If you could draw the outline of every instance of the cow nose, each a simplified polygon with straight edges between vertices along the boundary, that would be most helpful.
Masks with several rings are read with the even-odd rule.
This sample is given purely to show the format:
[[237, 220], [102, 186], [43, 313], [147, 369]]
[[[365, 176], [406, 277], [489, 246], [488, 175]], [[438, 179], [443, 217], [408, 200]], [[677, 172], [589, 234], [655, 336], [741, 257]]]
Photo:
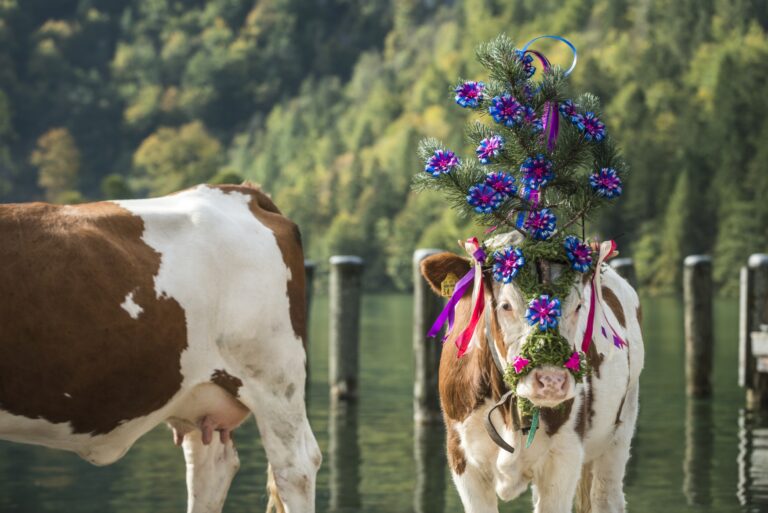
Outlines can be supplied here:
[[534, 390], [537, 396], [543, 397], [556, 398], [565, 395], [568, 383], [566, 371], [555, 369], [550, 370], [536, 370], [534, 377]]

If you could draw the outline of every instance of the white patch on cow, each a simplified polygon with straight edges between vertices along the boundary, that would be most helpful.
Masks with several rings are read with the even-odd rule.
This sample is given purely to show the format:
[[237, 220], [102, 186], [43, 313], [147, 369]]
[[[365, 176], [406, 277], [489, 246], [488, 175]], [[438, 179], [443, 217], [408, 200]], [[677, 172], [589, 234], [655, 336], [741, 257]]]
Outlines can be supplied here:
[[143, 312], [143, 308], [136, 303], [133, 298], [135, 291], [131, 291], [126, 297], [124, 301], [120, 306], [129, 314], [132, 319], [138, 319], [140, 314]]

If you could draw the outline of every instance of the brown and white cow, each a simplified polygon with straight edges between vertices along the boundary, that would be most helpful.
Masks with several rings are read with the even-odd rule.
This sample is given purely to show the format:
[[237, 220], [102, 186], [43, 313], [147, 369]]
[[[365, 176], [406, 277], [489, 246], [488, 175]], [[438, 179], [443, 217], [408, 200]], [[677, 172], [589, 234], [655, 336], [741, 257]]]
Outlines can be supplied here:
[[[493, 442], [484, 425], [486, 416], [505, 391], [505, 385], [489, 344], [495, 344], [501, 358], [512, 361], [532, 328], [524, 318], [526, 305], [515, 283], [502, 285], [486, 276], [486, 305], [486, 310], [495, 306], [488, 329], [480, 322], [473, 338], [474, 349], [459, 359], [454, 341], [470, 317], [470, 293], [466, 294], [458, 306], [454, 330], [443, 346], [439, 375], [440, 396], [447, 433], [448, 461], [465, 511], [469, 513], [498, 513], [497, 497], [505, 501], [513, 500], [533, 484], [534, 508], [536, 513], [566, 513], [572, 511], [575, 499], [578, 511], [597, 513], [624, 512], [623, 479], [638, 410], [639, 375], [643, 366], [644, 352], [640, 326], [640, 307], [637, 295], [630, 285], [609, 266], [604, 265], [601, 272], [604, 313], [629, 346], [621, 349], [596, 336], [587, 356], [594, 371], [578, 385], [567, 371], [550, 367], [532, 370], [518, 385], [515, 394], [541, 407], [539, 428], [530, 447], [526, 448], [523, 425], [508, 405], [493, 412], [490, 417], [504, 441], [514, 448], [513, 454]], [[591, 283], [587, 277], [575, 285], [563, 306], [559, 331], [577, 348], [587, 321]], [[470, 268], [468, 260], [450, 253], [440, 253], [422, 261], [422, 273], [438, 294], [447, 275], [463, 276]], [[486, 331], [493, 333], [491, 341], [487, 340]]]
[[257, 187], [249, 186], [200, 186], [167, 197], [66, 206], [35, 204], [0, 205], [0, 438], [72, 451], [98, 466], [118, 461], [138, 438], [163, 421], [172, 427], [187, 459], [188, 512], [220, 512], [239, 461], [230, 432], [254, 413], [271, 468], [272, 505], [292, 513], [314, 512], [315, 477], [322, 458], [305, 412], [305, 294], [303, 258], [299, 231]]

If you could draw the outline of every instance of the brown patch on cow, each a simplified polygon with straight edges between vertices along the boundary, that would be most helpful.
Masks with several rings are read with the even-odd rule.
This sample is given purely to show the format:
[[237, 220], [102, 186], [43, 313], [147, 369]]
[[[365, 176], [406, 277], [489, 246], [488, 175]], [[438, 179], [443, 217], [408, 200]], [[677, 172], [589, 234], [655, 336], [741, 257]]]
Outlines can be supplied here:
[[466, 459], [464, 451], [460, 444], [460, 436], [452, 424], [452, 423], [446, 425], [447, 431], [447, 451], [449, 466], [450, 464], [452, 471], [458, 475], [463, 474], [466, 468]]
[[212, 382], [225, 390], [236, 398], [239, 396], [239, 389], [243, 384], [240, 379], [231, 375], [224, 370], [216, 369], [211, 376], [211, 382]]
[[[467, 295], [459, 301], [456, 310], [456, 317], [453, 331], [443, 345], [439, 371], [439, 387], [444, 416], [453, 421], [462, 421], [485, 402], [486, 398], [498, 399], [505, 389], [502, 376], [497, 369], [488, 346], [485, 342], [483, 323], [479, 323], [477, 330], [482, 344], [458, 359], [455, 341], [468, 321], [471, 308], [471, 296]], [[499, 409], [506, 419], [510, 410], [506, 406]], [[498, 329], [494, 324], [494, 332]]]
[[591, 280], [593, 275], [591, 274], [593, 273], [584, 273], [583, 275], [582, 273], [582, 278], [581, 280], [583, 285], [584, 285], [588, 284]]
[[[182, 380], [180, 355], [187, 345], [185, 312], [174, 298], [156, 295], [153, 281], [160, 268], [161, 256], [141, 239], [144, 229], [143, 220], [113, 203], [103, 202], [74, 206], [35, 204], [0, 206], [0, 290], [4, 291], [0, 299], [0, 408], [12, 414], [32, 418], [41, 418], [53, 423], [70, 423], [74, 433], [105, 434], [125, 421], [144, 416], [163, 407], [180, 388]], [[129, 292], [142, 311], [137, 319], [132, 318], [121, 306]], [[72, 397], [62, 401], [65, 392]]]
[[306, 298], [304, 258], [300, 231], [297, 225], [282, 215], [280, 211], [268, 195], [257, 186], [247, 182], [240, 186], [230, 185], [211, 186], [228, 193], [235, 192], [251, 196], [250, 207], [252, 214], [273, 232], [285, 264], [292, 274], [287, 284], [291, 322], [294, 333], [306, 344]]
[[626, 321], [624, 312], [620, 302], [618, 298], [613, 291], [609, 288], [602, 286], [602, 292], [603, 300], [607, 303], [609, 307], [613, 312], [617, 319], [619, 323], [622, 327], [626, 328]]
[[638, 323], [640, 325], [642, 325], [642, 320], [643, 316], [642, 313], [642, 309], [641, 305], [638, 304], [636, 312]]
[[583, 440], [592, 424], [594, 415], [593, 394], [593, 385], [591, 375], [588, 375], [586, 379], [586, 383], [581, 395], [581, 403], [576, 421], [575, 429], [581, 439]]
[[468, 259], [449, 252], [442, 252], [423, 259], [420, 264], [421, 273], [436, 294], [441, 295], [441, 285], [445, 279], [449, 274], [453, 274], [459, 278], [463, 277], [470, 269], [470, 264]]
[[545, 428], [547, 435], [554, 436], [569, 418], [572, 410], [574, 399], [566, 401], [554, 408], [541, 408], [540, 413], [541, 419]]
[[600, 377], [600, 367], [604, 358], [604, 353], [598, 353], [595, 343], [590, 343], [589, 347], [586, 354], [587, 360], [590, 367], [592, 371], [599, 380]]

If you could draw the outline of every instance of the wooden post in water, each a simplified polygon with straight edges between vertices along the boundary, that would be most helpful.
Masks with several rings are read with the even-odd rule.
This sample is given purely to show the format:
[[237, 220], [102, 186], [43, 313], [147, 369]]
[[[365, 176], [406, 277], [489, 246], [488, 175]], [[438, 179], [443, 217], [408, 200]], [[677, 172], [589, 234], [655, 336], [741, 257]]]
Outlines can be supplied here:
[[610, 261], [611, 265], [616, 272], [626, 280], [633, 288], [637, 289], [637, 281], [633, 258], [625, 258], [617, 258]]
[[702, 255], [687, 256], [684, 262], [685, 341], [686, 353], [686, 386], [688, 395], [695, 397], [709, 397], [711, 393], [711, 377], [714, 345], [713, 340], [712, 275], [712, 260], [710, 256]]
[[431, 423], [440, 422], [441, 418], [438, 389], [438, 372], [442, 343], [443, 330], [434, 338], [428, 337], [427, 333], [444, 306], [443, 299], [433, 292], [420, 272], [420, 263], [427, 257], [443, 251], [438, 249], [417, 249], [413, 256], [414, 313], [412, 338], [413, 342], [414, 366], [414, 422], [419, 423]]
[[330, 295], [329, 374], [331, 395], [340, 399], [353, 399], [357, 398], [359, 352], [360, 305], [361, 299], [363, 260], [357, 256], [331, 256], [330, 261]]
[[752, 408], [768, 408], [768, 353], [760, 342], [766, 337], [760, 333], [763, 323], [768, 322], [768, 254], [754, 254], [749, 257], [747, 267], [741, 269], [740, 324], [740, 337], [739, 384], [747, 388], [747, 407]]

